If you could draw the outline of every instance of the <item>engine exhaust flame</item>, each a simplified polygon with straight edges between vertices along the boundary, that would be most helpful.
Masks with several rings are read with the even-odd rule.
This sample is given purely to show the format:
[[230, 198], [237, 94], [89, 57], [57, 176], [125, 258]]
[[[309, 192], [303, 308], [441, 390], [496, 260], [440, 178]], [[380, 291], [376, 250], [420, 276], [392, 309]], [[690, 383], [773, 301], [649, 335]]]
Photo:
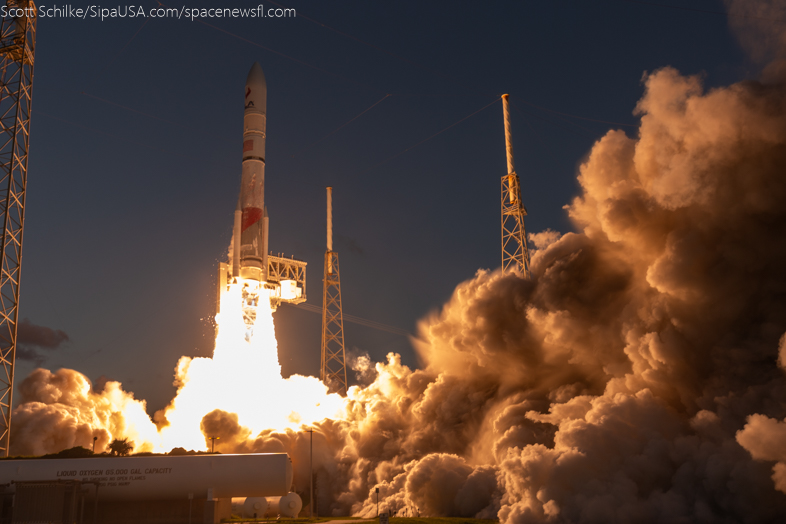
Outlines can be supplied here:
[[218, 330], [213, 358], [181, 358], [176, 369], [176, 383], [180, 386], [177, 395], [163, 413], [168, 425], [161, 429], [161, 449], [168, 450], [178, 446], [190, 449], [205, 449], [205, 438], [200, 427], [203, 416], [215, 410], [237, 414], [239, 424], [255, 434], [266, 428], [284, 431], [330, 417], [336, 418], [341, 410], [342, 399], [339, 395], [327, 393], [327, 388], [316, 378], [296, 375], [287, 379], [282, 378], [268, 289], [251, 280], [231, 285], [221, 302], [221, 312], [216, 319]]

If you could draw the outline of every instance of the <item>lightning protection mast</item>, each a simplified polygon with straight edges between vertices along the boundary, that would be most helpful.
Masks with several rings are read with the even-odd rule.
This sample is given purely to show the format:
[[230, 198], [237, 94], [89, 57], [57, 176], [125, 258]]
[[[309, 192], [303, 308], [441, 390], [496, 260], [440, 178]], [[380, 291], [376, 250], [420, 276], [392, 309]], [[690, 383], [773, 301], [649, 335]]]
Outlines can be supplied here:
[[321, 367], [320, 378], [328, 387], [330, 391], [345, 395], [347, 391], [347, 383], [342, 305], [341, 298], [338, 254], [332, 250], [332, 188], [327, 186], [327, 249], [325, 255], [325, 262], [323, 286], [323, 293], [321, 355]]
[[0, 373], [0, 454], [9, 455], [14, 370], [16, 349], [23, 232], [26, 189], [36, 30], [36, 8], [34, 2], [29, 0], [7, 0], [6, 5], [6, 15], [0, 23], [0, 219], [3, 225], [0, 253], [0, 361], [3, 369]]
[[502, 252], [502, 271], [519, 271], [524, 277], [530, 278], [530, 263], [525, 230], [524, 218], [527, 214], [526, 208], [522, 205], [519, 178], [515, 171], [511, 139], [508, 94], [502, 95], [506, 148], [507, 166], [508, 174], [501, 178], [501, 230]]

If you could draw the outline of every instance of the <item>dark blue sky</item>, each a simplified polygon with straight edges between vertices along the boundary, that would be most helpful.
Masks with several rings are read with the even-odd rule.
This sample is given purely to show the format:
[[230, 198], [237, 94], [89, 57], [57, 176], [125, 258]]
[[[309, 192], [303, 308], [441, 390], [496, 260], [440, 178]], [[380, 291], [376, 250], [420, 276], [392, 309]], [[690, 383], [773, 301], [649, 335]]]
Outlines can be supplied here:
[[[173, 369], [180, 355], [209, 356], [212, 349], [217, 265], [227, 251], [239, 185], [244, 81], [252, 62], [260, 61], [268, 81], [266, 200], [270, 215], [271, 250], [308, 261], [308, 302], [321, 306], [326, 185], [334, 186], [335, 248], [340, 254], [344, 312], [414, 332], [417, 320], [440, 307], [457, 285], [480, 269], [499, 267], [499, 180], [506, 171], [501, 102], [496, 103], [412, 149], [405, 150], [493, 102], [501, 93], [510, 93], [516, 168], [521, 177], [529, 232], [571, 229], [562, 207], [577, 194], [576, 169], [595, 141], [613, 127], [635, 135], [637, 129], [595, 120], [636, 126], [633, 110], [642, 92], [642, 73], [666, 66], [703, 76], [708, 87], [732, 83], [757, 73], [734, 41], [725, 18], [721, 1], [662, 2], [694, 11], [624, 0], [521, 2], [347, 2], [290, 0], [296, 18], [178, 20], [129, 18], [109, 20], [39, 19], [20, 312], [34, 323], [67, 332], [71, 342], [46, 355], [45, 368], [74, 367], [94, 380], [102, 375], [119, 381], [157, 410], [171, 398]], [[320, 316], [284, 305], [276, 314], [280, 359], [285, 373], [318, 374]], [[399, 351], [407, 364], [418, 365], [407, 338], [346, 322], [347, 348], [380, 359], [389, 351]], [[17, 361], [17, 385], [34, 365]], [[325, 137], [389, 93], [387, 98], [348, 125]], [[222, 7], [256, 6], [257, 2], [221, 2]], [[216, 5], [189, 1], [188, 7]]]

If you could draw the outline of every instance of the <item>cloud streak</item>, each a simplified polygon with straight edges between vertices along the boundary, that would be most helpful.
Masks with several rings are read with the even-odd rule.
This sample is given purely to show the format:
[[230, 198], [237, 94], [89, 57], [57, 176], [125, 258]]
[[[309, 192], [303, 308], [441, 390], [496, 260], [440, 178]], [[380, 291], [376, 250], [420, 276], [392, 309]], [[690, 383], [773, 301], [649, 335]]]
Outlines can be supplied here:
[[23, 360], [35, 362], [39, 366], [48, 358], [37, 350], [54, 351], [59, 349], [62, 345], [70, 340], [67, 334], [61, 330], [55, 330], [47, 327], [34, 324], [28, 319], [24, 319], [17, 325], [17, 349], [16, 358]]

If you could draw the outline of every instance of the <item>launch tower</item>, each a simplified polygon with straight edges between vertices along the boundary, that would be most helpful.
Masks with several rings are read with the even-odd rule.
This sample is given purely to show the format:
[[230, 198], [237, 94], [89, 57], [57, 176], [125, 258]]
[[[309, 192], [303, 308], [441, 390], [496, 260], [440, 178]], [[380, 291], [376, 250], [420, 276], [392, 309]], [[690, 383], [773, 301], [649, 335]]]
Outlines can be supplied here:
[[321, 354], [321, 365], [320, 378], [328, 387], [330, 391], [346, 395], [347, 389], [347, 382], [343, 323], [338, 254], [332, 248], [332, 187], [327, 187], [327, 248], [325, 254], [325, 258], [323, 292]]
[[530, 264], [524, 220], [527, 212], [521, 201], [520, 183], [519, 178], [515, 171], [511, 139], [508, 94], [502, 95], [506, 148], [507, 166], [508, 174], [501, 178], [501, 230], [502, 252], [502, 271], [518, 271], [528, 279], [530, 275]]
[[36, 29], [36, 8], [33, 2], [28, 0], [9, 0], [6, 4], [8, 14], [0, 23], [0, 215], [3, 225], [0, 252], [0, 359], [3, 369], [0, 375], [0, 453], [8, 456], [9, 451], [14, 371], [17, 337], [18, 314], [27, 172]]

